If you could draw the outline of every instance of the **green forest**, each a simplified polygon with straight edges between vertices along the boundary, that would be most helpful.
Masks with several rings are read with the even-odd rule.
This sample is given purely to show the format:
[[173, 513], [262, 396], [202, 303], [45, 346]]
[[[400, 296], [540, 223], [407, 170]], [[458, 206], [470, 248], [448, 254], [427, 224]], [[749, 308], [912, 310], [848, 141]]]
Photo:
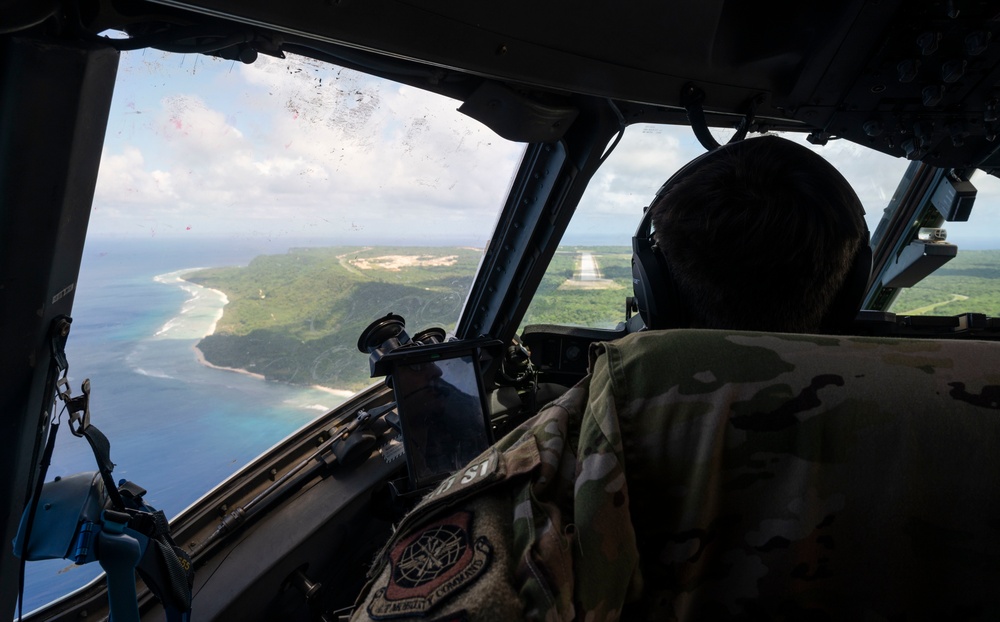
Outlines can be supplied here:
[[948, 316], [969, 312], [982, 313], [991, 316], [1000, 315], [1000, 250], [978, 251], [960, 251], [957, 256], [912, 288], [902, 289], [889, 310], [899, 315], [927, 315]]
[[332, 247], [291, 249], [288, 254], [259, 256], [244, 267], [210, 268], [184, 276], [188, 281], [224, 292], [229, 300], [215, 332], [197, 344], [208, 362], [220, 366], [241, 368], [273, 380], [306, 385], [316, 384], [339, 389], [357, 389], [370, 384], [368, 357], [356, 348], [359, 335], [370, 322], [391, 312], [405, 317], [407, 332], [412, 335], [431, 326], [453, 330], [483, 251], [467, 248]]

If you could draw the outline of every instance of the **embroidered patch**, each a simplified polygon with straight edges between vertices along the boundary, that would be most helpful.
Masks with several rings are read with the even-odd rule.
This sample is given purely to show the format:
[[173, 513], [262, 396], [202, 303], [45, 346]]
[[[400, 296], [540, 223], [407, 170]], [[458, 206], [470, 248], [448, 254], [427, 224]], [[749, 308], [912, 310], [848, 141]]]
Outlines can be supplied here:
[[398, 542], [389, 554], [391, 567], [388, 585], [377, 590], [367, 608], [371, 618], [382, 619], [425, 614], [443, 601], [470, 585], [482, 575], [492, 559], [493, 547], [484, 535], [471, 542], [470, 531], [472, 512], [458, 511], [451, 515], [426, 525], [417, 533]]
[[445, 493], [454, 494], [460, 494], [489, 482], [493, 480], [493, 475], [499, 470], [500, 456], [495, 448], [491, 448], [483, 461], [470, 465], [462, 472], [455, 473], [441, 482], [421, 503], [425, 505]]

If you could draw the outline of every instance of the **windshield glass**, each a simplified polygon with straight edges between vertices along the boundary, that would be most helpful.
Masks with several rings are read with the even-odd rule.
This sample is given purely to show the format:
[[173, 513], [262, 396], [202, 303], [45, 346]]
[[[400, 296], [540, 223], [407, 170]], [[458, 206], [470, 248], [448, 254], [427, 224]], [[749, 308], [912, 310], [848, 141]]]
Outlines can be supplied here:
[[[592, 180], [533, 301], [521, 326], [546, 323], [596, 328], [614, 328], [625, 319], [625, 298], [632, 295], [631, 268], [631, 241], [644, 209], [667, 178], [682, 166], [705, 151], [688, 127], [636, 124], [627, 128], [622, 139]], [[810, 145], [799, 133], [782, 135], [813, 149], [837, 167], [857, 192], [863, 204], [869, 229], [873, 231], [909, 162], [843, 141], [832, 141], [825, 146]], [[728, 136], [721, 132], [715, 137], [721, 142], [728, 140]]]
[[[84, 378], [92, 379], [91, 420], [110, 440], [115, 479], [126, 478], [148, 490], [145, 501], [173, 516], [278, 441], [372, 383], [367, 356], [356, 349], [359, 334], [371, 321], [390, 312], [404, 316], [410, 335], [433, 325], [453, 330], [523, 149], [457, 112], [459, 102], [305, 58], [274, 59], [263, 55], [252, 65], [194, 55], [177, 55], [147, 50], [122, 54], [67, 347], [71, 388], [77, 396]], [[87, 582], [101, 570], [96, 563], [76, 567], [66, 560], [28, 563], [24, 611], [29, 611]], [[47, 479], [97, 468], [87, 443], [64, 432], [59, 438]]]

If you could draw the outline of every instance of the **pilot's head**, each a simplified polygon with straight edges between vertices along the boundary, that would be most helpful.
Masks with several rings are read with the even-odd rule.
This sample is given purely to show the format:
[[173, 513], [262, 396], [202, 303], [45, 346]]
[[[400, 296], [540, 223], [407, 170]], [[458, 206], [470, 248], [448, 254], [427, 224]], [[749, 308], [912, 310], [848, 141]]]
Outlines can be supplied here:
[[808, 148], [772, 135], [730, 144], [708, 154], [679, 172], [661, 191], [652, 205], [653, 238], [671, 273], [687, 326], [711, 328], [803, 332], [835, 331], [844, 328], [857, 312], [870, 270], [871, 258], [868, 248], [868, 233], [860, 200], [844, 177], [828, 162]]

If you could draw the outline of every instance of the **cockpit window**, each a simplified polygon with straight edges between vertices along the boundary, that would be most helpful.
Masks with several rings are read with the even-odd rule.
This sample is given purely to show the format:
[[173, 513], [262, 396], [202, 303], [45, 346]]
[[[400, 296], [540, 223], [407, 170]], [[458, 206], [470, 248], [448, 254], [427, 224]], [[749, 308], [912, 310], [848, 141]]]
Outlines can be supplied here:
[[[356, 349], [358, 335], [374, 319], [392, 312], [404, 316], [410, 334], [432, 326], [453, 330], [523, 149], [456, 111], [460, 102], [309, 59], [261, 57], [253, 64], [146, 50], [122, 54], [67, 347], [73, 393], [90, 377], [92, 422], [110, 438], [115, 478], [126, 478], [148, 490], [146, 501], [171, 517], [296, 429], [370, 384], [368, 357]], [[26, 612], [92, 579], [100, 567], [57, 560], [27, 564]], [[62, 433], [47, 478], [97, 469], [86, 442]]]
[[[563, 239], [563, 243], [550, 266], [522, 324], [557, 324], [596, 328], [613, 328], [625, 319], [625, 298], [632, 295], [631, 266], [631, 241], [644, 209], [666, 179], [683, 165], [705, 151], [689, 128], [642, 124], [627, 127], [622, 139], [592, 180]], [[864, 206], [869, 229], [874, 230], [908, 163], [844, 141], [832, 141], [824, 146], [810, 145], [801, 134], [783, 134], [788, 138], [811, 148], [835, 165], [854, 187]], [[726, 141], [729, 137], [721, 133], [716, 140]]]
[[956, 256], [911, 288], [901, 290], [889, 310], [899, 315], [920, 315], [951, 316], [963, 313], [981, 313], [995, 318], [1000, 312], [1000, 237], [1000, 179], [978, 171], [970, 178], [978, 193], [968, 222], [945, 222], [946, 241], [958, 247]]

